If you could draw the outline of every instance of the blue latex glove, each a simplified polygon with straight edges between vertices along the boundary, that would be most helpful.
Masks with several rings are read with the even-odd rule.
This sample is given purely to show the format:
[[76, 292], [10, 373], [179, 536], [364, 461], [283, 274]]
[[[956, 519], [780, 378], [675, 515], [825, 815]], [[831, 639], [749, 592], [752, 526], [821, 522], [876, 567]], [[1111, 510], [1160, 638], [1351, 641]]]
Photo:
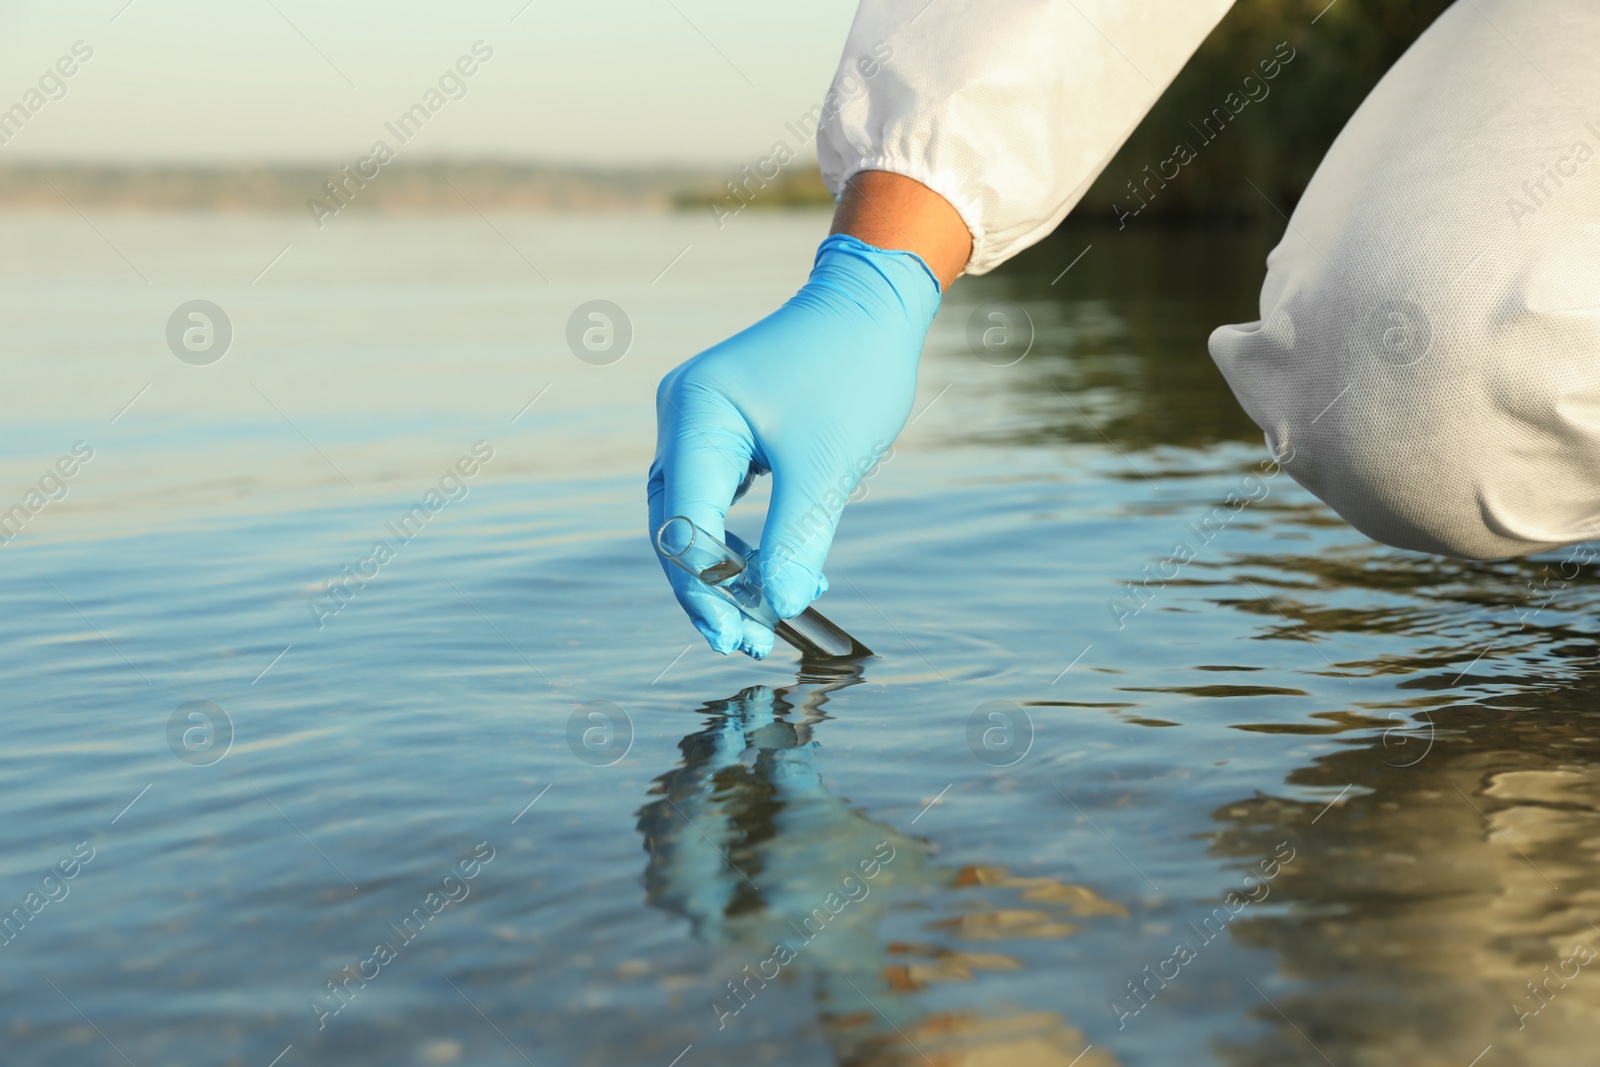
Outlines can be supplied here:
[[[724, 513], [759, 474], [773, 474], [773, 493], [762, 537], [759, 566], [768, 601], [782, 618], [796, 616], [828, 588], [822, 569], [844, 503], [862, 477], [887, 450], [911, 413], [921, 347], [940, 301], [939, 283], [927, 265], [912, 252], [880, 250], [847, 235], [832, 235], [820, 245], [809, 281], [786, 305], [744, 331], [688, 360], [666, 376], [657, 390], [658, 442], [648, 484], [651, 538], [667, 518], [682, 514], [741, 552], [749, 547], [724, 533]], [[770, 652], [775, 636], [666, 560], [661, 561], [681, 605], [714, 649], [724, 654], [739, 649], [759, 659]]]

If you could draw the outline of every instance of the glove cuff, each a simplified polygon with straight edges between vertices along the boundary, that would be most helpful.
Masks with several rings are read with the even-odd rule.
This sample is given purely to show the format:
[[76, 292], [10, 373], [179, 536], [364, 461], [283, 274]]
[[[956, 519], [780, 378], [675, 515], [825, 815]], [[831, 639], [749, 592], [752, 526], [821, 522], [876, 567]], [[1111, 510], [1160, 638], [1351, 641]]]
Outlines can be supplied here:
[[855, 300], [875, 314], [895, 309], [926, 332], [939, 306], [942, 295], [937, 277], [925, 261], [913, 251], [880, 249], [848, 234], [831, 234], [819, 245], [808, 285], [831, 289]]

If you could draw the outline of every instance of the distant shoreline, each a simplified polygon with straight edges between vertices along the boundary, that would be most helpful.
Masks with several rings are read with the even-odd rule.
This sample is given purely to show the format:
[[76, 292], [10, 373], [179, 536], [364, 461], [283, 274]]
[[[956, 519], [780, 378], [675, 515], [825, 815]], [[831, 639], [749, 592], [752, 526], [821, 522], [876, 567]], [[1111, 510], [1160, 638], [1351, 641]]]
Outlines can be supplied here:
[[[747, 174], [707, 167], [607, 168], [492, 161], [443, 160], [385, 165], [378, 175], [358, 183], [351, 174], [315, 165], [237, 165], [38, 163], [0, 165], [0, 214], [100, 212], [301, 215], [309, 222], [324, 222], [330, 207], [364, 217], [472, 214], [476, 211], [533, 214], [703, 214], [720, 225], [746, 208], [762, 212], [831, 210], [834, 205], [814, 160], [797, 160], [784, 172], [761, 183]], [[1140, 219], [1140, 228], [1159, 231], [1178, 229], [1250, 229], [1275, 220], [1241, 211], [1197, 215], [1168, 200], [1169, 209]], [[1057, 235], [1118, 231], [1116, 217], [1088, 196], [1065, 219]]]
[[[710, 168], [605, 169], [488, 161], [393, 162], [351, 199], [349, 210], [360, 213], [430, 213], [483, 210], [546, 212], [683, 211], [706, 210], [727, 196], [726, 185], [733, 174]], [[0, 165], [0, 211], [92, 208], [161, 211], [309, 213], [308, 201], [328, 198], [327, 184], [341, 179], [339, 173], [313, 165], [231, 166], [34, 163]], [[832, 207], [832, 202], [813, 163], [767, 188], [747, 206], [758, 208]]]

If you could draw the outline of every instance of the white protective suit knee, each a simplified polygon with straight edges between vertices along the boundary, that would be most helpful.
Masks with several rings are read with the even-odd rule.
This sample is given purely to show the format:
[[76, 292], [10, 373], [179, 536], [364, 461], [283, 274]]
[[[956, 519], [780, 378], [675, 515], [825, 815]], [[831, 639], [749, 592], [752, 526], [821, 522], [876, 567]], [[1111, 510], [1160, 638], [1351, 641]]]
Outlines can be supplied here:
[[[1476, 558], [1516, 555], [1600, 535], [1600, 0], [1458, 0], [1375, 88], [1326, 156], [1270, 260], [1259, 322], [1220, 328], [1211, 338], [1212, 356], [1291, 474], [1366, 534], [1401, 547]], [[1071, 209], [1231, 4], [1226, 0], [862, 0], [818, 127], [818, 162], [835, 196], [858, 170], [885, 170], [917, 179], [951, 202], [974, 236], [967, 273], [982, 274], [1047, 234]]]
[[1257, 322], [1217, 329], [1210, 351], [1241, 402], [1295, 478], [1370, 537], [1401, 547], [1470, 558], [1511, 557], [1600, 534], [1600, 4], [1590, 0], [1459, 0], [1421, 37], [1372, 92], [1329, 150], [1271, 256]]

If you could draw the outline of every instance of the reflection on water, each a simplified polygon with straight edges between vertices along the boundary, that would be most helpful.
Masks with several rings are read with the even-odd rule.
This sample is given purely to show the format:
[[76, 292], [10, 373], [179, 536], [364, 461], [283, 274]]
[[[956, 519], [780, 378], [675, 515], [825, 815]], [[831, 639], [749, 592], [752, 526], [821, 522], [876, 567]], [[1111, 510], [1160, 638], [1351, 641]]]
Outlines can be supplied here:
[[[960, 309], [981, 300], [1005, 300], [1026, 308], [1035, 333], [1034, 349], [1004, 378], [1016, 393], [1004, 420], [986, 420], [969, 429], [976, 439], [998, 443], [1036, 444], [1059, 441], [1102, 446], [1109, 440], [1126, 451], [1170, 446], [1196, 450], [1225, 442], [1259, 442], [1262, 435], [1234, 399], [1228, 386], [1204, 352], [1207, 336], [1218, 323], [1257, 318], [1256, 294], [1271, 239], [1256, 230], [1202, 233], [1091, 233], [1080, 242], [1065, 234], [1029, 251], [998, 274], [964, 281], [951, 292]], [[1057, 272], [1087, 245], [1088, 249], [1064, 277]]]
[[[1253, 990], [1258, 1003], [1245, 1009], [1266, 1031], [1255, 1041], [1221, 1040], [1212, 1048], [1219, 1062], [1251, 1067], [1301, 1063], [1460, 1065], [1462, 1051], [1498, 1050], [1497, 1064], [1582, 1063], [1600, 1023], [1600, 879], [1600, 682], [1576, 678], [1600, 663], [1594, 643], [1550, 647], [1574, 682], [1555, 687], [1546, 676], [1520, 680], [1543, 691], [1489, 704], [1412, 696], [1353, 711], [1319, 714], [1302, 726], [1237, 723], [1243, 731], [1363, 735], [1290, 774], [1289, 782], [1330, 796], [1310, 802], [1258, 794], [1224, 804], [1212, 812], [1211, 852], [1251, 870], [1247, 891], [1193, 904], [1196, 920], [1174, 940], [1191, 951], [1166, 957], [1174, 973], [1219, 936], [1274, 954], [1282, 991]], [[1087, 888], [981, 865], [941, 866], [930, 842], [868, 815], [829, 793], [813, 760], [830, 692], [862, 682], [859, 665], [833, 673], [812, 665], [792, 687], [753, 687], [703, 706], [707, 724], [680, 741], [681, 764], [658, 777], [637, 823], [649, 858], [644, 879], [651, 904], [689, 920], [695, 936], [723, 948], [721, 983], [703, 1009], [724, 1028], [757, 1011], [768, 982], [809, 982], [823, 1031], [840, 1064], [1114, 1064], [1119, 1060], [1054, 1011], [1000, 1013], [926, 1008], [917, 994], [937, 983], [972, 982], [1025, 965], [992, 943], [1060, 939], [1128, 910]], [[947, 905], [954, 917], [922, 921], [922, 941], [887, 941], [878, 928], [892, 911], [935, 911], [931, 899], [979, 886], [1013, 889], [1011, 907], [976, 899]], [[1136, 1016], [1159, 1001], [1171, 974], [1159, 963], [1107, 988], [1114, 1015]], [[1197, 696], [1260, 695], [1261, 687], [1217, 686]], [[1411, 689], [1438, 688], [1459, 673], [1453, 664]], [[1338, 671], [1393, 670], [1393, 664], [1340, 662]]]
[[[989, 1016], [979, 1012], [927, 1010], [915, 994], [935, 982], [970, 982], [985, 971], [1016, 971], [1022, 964], [1003, 952], [985, 951], [981, 942], [1069, 936], [1078, 929], [1071, 918], [1127, 914], [1087, 889], [1040, 878], [1011, 878], [1002, 867], [940, 867], [929, 842], [864, 813], [829, 792], [812, 757], [830, 693], [862, 682], [863, 666], [807, 663], [795, 685], [774, 690], [761, 685], [704, 705], [711, 722], [681, 740], [682, 765], [658, 777], [638, 822], [650, 858], [644, 877], [650, 903], [688, 919], [696, 936], [722, 947], [731, 971], [706, 1006], [721, 1031], [758, 1008], [768, 982], [809, 981], [823, 1032], [842, 1065], [1009, 1063], [1025, 1067], [1055, 1067], [1072, 1063], [1103, 1067], [1116, 1061], [1087, 1047], [1084, 1036], [1051, 1012]], [[930, 897], [980, 884], [1017, 890], [1016, 908], [974, 907], [952, 918], [925, 922], [926, 941], [887, 941], [878, 929], [890, 910], [928, 911]]]
[[[1600, 769], [1595, 763], [1593, 683], [1541, 707], [1463, 705], [1430, 712], [1434, 746], [1421, 761], [1381, 745], [1353, 745], [1293, 773], [1293, 782], [1345, 793], [1331, 808], [1263, 796], [1244, 798], [1215, 812], [1214, 848], [1225, 856], [1249, 856], [1283, 838], [1311, 844], [1274, 884], [1281, 910], [1268, 917], [1246, 917], [1232, 931], [1240, 941], [1275, 952], [1280, 972], [1296, 983], [1254, 1010], [1272, 1032], [1256, 1043], [1226, 1042], [1227, 1062], [1252, 1065], [1313, 1062], [1463, 1065], [1492, 1044], [1495, 1064], [1587, 1063], [1600, 1019], [1600, 980], [1570, 960], [1600, 947], [1597, 851], [1600, 847]], [[1305, 1036], [1283, 1023], [1291, 1018]]]
[[[1600, 1018], [1600, 937], [1600, 687], [1592, 673], [1600, 663], [1592, 623], [1598, 583], [1575, 564], [1589, 552], [1582, 548], [1543, 560], [1481, 566], [1403, 556], [1382, 567], [1309, 557], [1240, 560], [1242, 566], [1276, 571], [1276, 579], [1257, 578], [1271, 594], [1235, 605], [1310, 634], [1403, 633], [1411, 652], [1341, 660], [1329, 668], [1369, 677], [1404, 675], [1392, 697], [1354, 704], [1360, 718], [1277, 728], [1305, 733], [1367, 730], [1287, 775], [1287, 783], [1331, 794], [1328, 804], [1257, 794], [1217, 808], [1212, 842], [1218, 856], [1250, 858], [1285, 837], [1302, 845], [1300, 857], [1274, 885], [1277, 912], [1246, 917], [1233, 930], [1242, 943], [1273, 951], [1289, 987], [1253, 1012], [1272, 1031], [1258, 1042], [1220, 1042], [1226, 1061], [1243, 1065], [1322, 1062], [1440, 1064], [1553, 1064], [1591, 1061]], [[1468, 636], [1450, 623], [1450, 602], [1490, 606]], [[1329, 594], [1366, 590], [1368, 606], [1332, 609]], [[1464, 699], [1463, 686], [1499, 690], [1492, 698]], [[1398, 592], [1411, 602], [1403, 612], [1382, 603]], [[1374, 742], [1375, 715], [1392, 720]]]

